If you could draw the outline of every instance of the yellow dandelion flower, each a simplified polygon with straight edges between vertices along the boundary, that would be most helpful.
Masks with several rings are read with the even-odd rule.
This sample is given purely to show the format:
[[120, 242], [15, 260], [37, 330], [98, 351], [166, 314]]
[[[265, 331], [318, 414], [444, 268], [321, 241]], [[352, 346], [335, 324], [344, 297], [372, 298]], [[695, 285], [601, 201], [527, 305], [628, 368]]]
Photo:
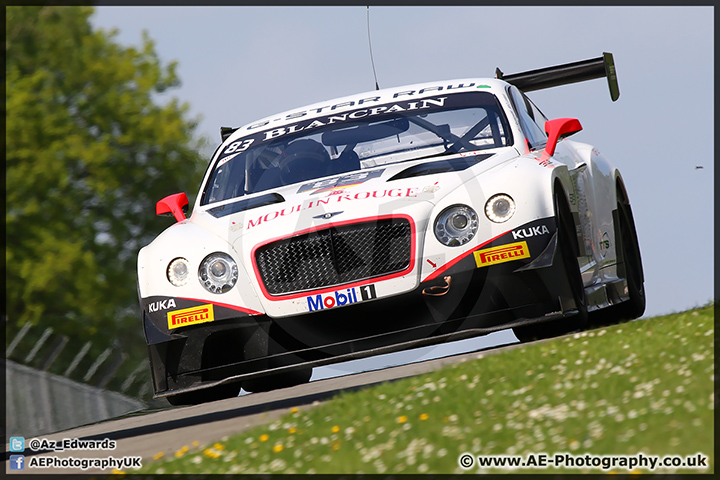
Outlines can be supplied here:
[[153, 457], [154, 460], [157, 460], [163, 457], [164, 456], [164, 452], [161, 451], [161, 452], [156, 453]]
[[397, 422], [399, 423], [403, 423], [407, 422], [408, 419], [406, 415], [402, 415], [397, 418]]
[[184, 454], [185, 453], [181, 450], [177, 450], [179, 451], [176, 451], [174, 455], [175, 455], [176, 458], [181, 458]]
[[278, 453], [282, 451], [283, 449], [284, 448], [282, 444], [275, 444], [273, 448], [273, 452]]
[[203, 453], [208, 457], [214, 459], [219, 457], [220, 455], [221, 454], [217, 451], [211, 448], [206, 448]]
[[288, 429], [288, 431], [291, 435], [292, 434], [296, 433], [297, 429], [294, 427], [292, 427]]
[[642, 472], [642, 471], [638, 469], [633, 469], [635, 470], [630, 471], [630, 474], [641, 474]]
[[112, 472], [112, 474], [124, 475], [126, 473], [116, 468], [114, 468]]
[[189, 449], [189, 447], [185, 445], [186, 446], [184, 446], [179, 450], [184, 453], [188, 451]]
[[336, 451], [340, 449], [340, 443], [338, 442], [336, 442], [332, 444], [331, 448]]
[[269, 439], [269, 435], [267, 434], [262, 434], [259, 438], [260, 441], [263, 442], [267, 441]]
[[193, 441], [192, 444], [193, 447], [197, 447], [199, 444], [199, 442], [197, 441]]
[[215, 443], [213, 446], [214, 449], [219, 450], [223, 450], [225, 449], [224, 445], [223, 445], [219, 443]]
[[340, 427], [337, 425], [336, 425], [332, 427], [331, 430], [334, 433], [336, 433], [340, 431]]
[[422, 413], [421, 415], [420, 413], [419, 419], [422, 421], [427, 420], [429, 417], [430, 416], [426, 413]]
[[299, 411], [299, 408], [297, 407], [292, 407], [290, 411], [291, 413], [295, 413]]

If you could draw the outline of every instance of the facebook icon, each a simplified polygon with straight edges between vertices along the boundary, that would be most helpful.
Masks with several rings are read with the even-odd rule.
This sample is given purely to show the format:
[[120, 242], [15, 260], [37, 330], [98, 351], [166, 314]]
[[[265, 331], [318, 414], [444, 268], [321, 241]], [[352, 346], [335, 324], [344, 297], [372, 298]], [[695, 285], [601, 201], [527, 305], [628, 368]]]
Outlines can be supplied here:
[[13, 470], [24, 470], [24, 460], [25, 456], [23, 455], [11, 455], [10, 458], [10, 469]]

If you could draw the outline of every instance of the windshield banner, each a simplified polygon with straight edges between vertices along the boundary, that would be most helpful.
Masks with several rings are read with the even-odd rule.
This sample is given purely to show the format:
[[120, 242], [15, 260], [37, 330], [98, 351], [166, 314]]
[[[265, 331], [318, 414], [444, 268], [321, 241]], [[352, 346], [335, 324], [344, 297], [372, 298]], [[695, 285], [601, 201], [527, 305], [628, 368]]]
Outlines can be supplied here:
[[309, 134], [315, 129], [336, 125], [340, 128], [349, 127], [354, 124], [367, 123], [405, 116], [419, 115], [444, 110], [450, 110], [470, 106], [497, 108], [497, 102], [494, 96], [487, 92], [468, 92], [464, 93], [447, 94], [442, 96], [396, 102], [364, 108], [357, 109], [352, 111], [308, 119], [289, 125], [262, 131], [243, 137], [225, 147], [220, 157], [219, 165], [251, 147], [287, 136], [303, 132]]

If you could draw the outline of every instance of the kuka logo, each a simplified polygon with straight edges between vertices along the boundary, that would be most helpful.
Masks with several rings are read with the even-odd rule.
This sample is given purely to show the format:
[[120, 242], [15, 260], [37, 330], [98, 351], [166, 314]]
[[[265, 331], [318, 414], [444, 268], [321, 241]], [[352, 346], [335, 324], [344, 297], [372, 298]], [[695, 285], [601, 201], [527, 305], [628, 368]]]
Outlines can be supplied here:
[[360, 300], [358, 297], [356, 288], [349, 288], [344, 291], [336, 291], [325, 295], [319, 294], [307, 297], [308, 307], [310, 312], [341, 306], [353, 304], [362, 301], [377, 298], [375, 286], [371, 284], [358, 287], [360, 291]]
[[514, 240], [533, 237], [534, 236], [538, 236], [551, 233], [550, 232], [546, 225], [523, 228], [512, 231], [513, 238]]
[[161, 310], [165, 310], [176, 307], [175, 299], [170, 299], [166, 300], [158, 301], [148, 304], [148, 312], [156, 312]]
[[215, 321], [214, 320], [213, 304], [208, 304], [206, 305], [168, 312], [167, 316], [168, 320], [168, 328], [171, 329], [196, 324]]
[[478, 268], [530, 257], [529, 249], [526, 242], [520, 242], [518, 243], [511, 244], [475, 251], [473, 253], [474, 257]]

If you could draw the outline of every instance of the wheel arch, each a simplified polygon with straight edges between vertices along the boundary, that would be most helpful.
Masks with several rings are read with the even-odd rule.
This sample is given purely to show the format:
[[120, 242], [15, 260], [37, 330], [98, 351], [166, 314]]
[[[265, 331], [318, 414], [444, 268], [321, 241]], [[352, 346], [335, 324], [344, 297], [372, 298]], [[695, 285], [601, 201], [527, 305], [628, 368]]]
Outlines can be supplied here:
[[616, 200], [616, 204], [630, 205], [629, 197], [627, 191], [624, 181], [619, 171], [615, 169]]
[[[646, 303], [644, 285], [645, 277], [642, 265], [642, 257], [629, 198], [625, 184], [619, 172], [615, 169], [614, 174], [615, 196], [615, 206], [612, 212], [614, 240], [616, 244], [617, 276], [625, 281], [625, 294], [628, 298], [619, 303], [614, 303], [598, 311], [591, 314], [591, 324], [597, 326], [611, 325], [635, 318], [641, 317], [645, 310]], [[623, 226], [628, 230], [623, 236]], [[630, 254], [626, 259], [626, 249]], [[630, 244], [623, 244], [629, 240]]]
[[[637, 231], [627, 189], [620, 173], [616, 171], [615, 179], [616, 189], [616, 207], [613, 211], [613, 227], [616, 243], [619, 247], [621, 237], [619, 219], [619, 209], [622, 208], [626, 213], [627, 221], [631, 230], [634, 234], [635, 238], [635, 242], [639, 243], [637, 237]], [[625, 260], [623, 256], [623, 248], [618, 248], [617, 254], [618, 270], [618, 275], [624, 276], [628, 273], [625, 270]], [[641, 282], [644, 282], [644, 273], [642, 268], [639, 273]], [[640, 263], [642, 263], [642, 258], [640, 249], [638, 244], [637, 253], [640, 258]]]

